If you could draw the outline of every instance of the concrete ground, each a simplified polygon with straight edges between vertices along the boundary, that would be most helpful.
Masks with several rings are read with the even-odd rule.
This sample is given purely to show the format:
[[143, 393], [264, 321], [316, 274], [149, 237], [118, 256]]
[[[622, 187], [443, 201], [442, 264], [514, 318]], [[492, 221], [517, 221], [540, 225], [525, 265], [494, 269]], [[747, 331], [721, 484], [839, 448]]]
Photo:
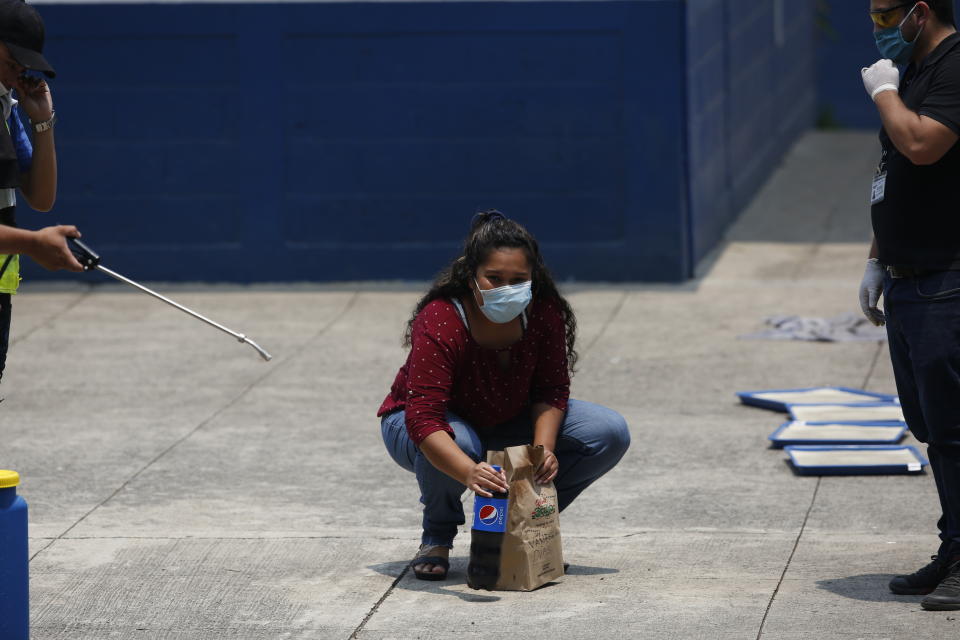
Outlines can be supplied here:
[[960, 613], [924, 613], [917, 597], [892, 596], [885, 586], [892, 574], [915, 570], [935, 549], [936, 496], [932, 477], [797, 477], [766, 438], [783, 416], [738, 405], [735, 390], [831, 384], [894, 392], [885, 345], [744, 341], [736, 336], [758, 330], [765, 316], [782, 312], [824, 317], [857, 309], [856, 295], [869, 237], [867, 193], [877, 150], [873, 135], [811, 133], [800, 142], [693, 283], [675, 286], [570, 286], [566, 290], [579, 318], [581, 364], [572, 395], [616, 408], [630, 423], [634, 443], [621, 465], [586, 492], [561, 519], [569, 576], [534, 593], [474, 592], [465, 586], [466, 529], [454, 551], [449, 580], [437, 584], [418, 581], [404, 568], [418, 541], [419, 506], [414, 478], [389, 461], [374, 414], [403, 358], [401, 329], [422, 287], [357, 285], [243, 289], [164, 288], [180, 301], [250, 335], [277, 357], [265, 364], [248, 348], [142, 294], [115, 286], [44, 288], [28, 284], [16, 301], [14, 341], [3, 386], [1, 466], [21, 471], [31, 517], [33, 639], [438, 639], [455, 637], [793, 639], [953, 637], [960, 633]]

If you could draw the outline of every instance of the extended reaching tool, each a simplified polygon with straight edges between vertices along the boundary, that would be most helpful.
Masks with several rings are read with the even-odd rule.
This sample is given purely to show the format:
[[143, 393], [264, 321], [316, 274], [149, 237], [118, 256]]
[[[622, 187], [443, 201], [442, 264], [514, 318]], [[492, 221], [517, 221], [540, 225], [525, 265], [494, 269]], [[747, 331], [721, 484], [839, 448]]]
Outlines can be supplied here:
[[96, 269], [120, 281], [130, 285], [157, 298], [178, 309], [236, 338], [239, 342], [248, 344], [256, 350], [264, 360], [268, 361], [272, 359], [271, 355], [250, 339], [243, 334], [236, 332], [189, 309], [160, 294], [101, 265], [99, 255], [78, 239], [68, 237], [67, 241], [70, 249], [73, 254], [86, 270]]

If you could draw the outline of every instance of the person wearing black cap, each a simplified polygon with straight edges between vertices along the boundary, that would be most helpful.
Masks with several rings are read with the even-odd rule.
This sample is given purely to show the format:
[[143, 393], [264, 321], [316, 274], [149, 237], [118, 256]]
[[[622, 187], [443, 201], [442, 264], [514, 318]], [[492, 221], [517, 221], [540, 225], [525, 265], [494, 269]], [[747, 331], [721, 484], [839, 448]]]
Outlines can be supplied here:
[[[30, 72], [41, 73], [50, 78], [55, 77], [55, 71], [43, 55], [45, 32], [43, 21], [35, 9], [21, 0], [0, 0], [0, 108], [5, 126], [0, 126], [0, 224], [10, 227], [16, 227], [15, 213], [17, 188], [32, 209], [48, 212], [54, 205], [57, 185], [57, 172], [53, 128], [56, 119], [50, 89], [45, 81], [26, 74]], [[19, 256], [13, 252], [0, 254], [0, 379], [5, 367], [11, 312], [11, 295], [16, 293], [19, 283]], [[32, 129], [32, 139], [28, 136], [20, 117], [21, 110], [28, 116]], [[61, 232], [59, 243], [68, 232]], [[69, 260], [64, 265], [75, 267]], [[75, 235], [75, 229], [68, 234]]]

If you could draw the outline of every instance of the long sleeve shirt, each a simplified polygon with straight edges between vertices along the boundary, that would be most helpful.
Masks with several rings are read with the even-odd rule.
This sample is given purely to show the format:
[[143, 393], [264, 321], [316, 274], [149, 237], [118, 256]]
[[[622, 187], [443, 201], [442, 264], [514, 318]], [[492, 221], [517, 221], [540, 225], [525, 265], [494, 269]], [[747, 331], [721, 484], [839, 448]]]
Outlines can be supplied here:
[[[481, 431], [489, 430], [520, 415], [535, 403], [544, 403], [566, 411], [570, 384], [566, 351], [566, 334], [561, 307], [553, 300], [534, 300], [527, 308], [528, 322], [522, 338], [506, 349], [489, 349], [477, 344], [452, 302], [439, 298], [429, 303], [415, 318], [411, 333], [411, 348], [406, 363], [400, 368], [390, 392], [379, 409], [378, 417], [403, 408], [409, 435], [417, 446], [430, 434], [441, 430], [453, 433], [446, 419], [446, 411], [451, 411]], [[502, 369], [498, 352], [509, 351], [509, 367]]]

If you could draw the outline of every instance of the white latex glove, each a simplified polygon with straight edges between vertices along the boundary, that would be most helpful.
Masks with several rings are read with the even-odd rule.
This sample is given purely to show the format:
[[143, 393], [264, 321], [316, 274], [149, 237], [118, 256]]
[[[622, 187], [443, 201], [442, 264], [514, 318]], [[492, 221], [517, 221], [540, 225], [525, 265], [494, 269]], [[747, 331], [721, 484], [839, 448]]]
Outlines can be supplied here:
[[866, 91], [870, 96], [874, 101], [880, 92], [891, 90], [898, 91], [900, 78], [900, 72], [891, 59], [881, 59], [869, 67], [862, 68], [861, 73]]
[[885, 271], [876, 258], [872, 258], [867, 261], [865, 272], [859, 290], [859, 298], [862, 311], [868, 320], [876, 326], [883, 326], [885, 322], [884, 312], [876, 308], [882, 293]]

